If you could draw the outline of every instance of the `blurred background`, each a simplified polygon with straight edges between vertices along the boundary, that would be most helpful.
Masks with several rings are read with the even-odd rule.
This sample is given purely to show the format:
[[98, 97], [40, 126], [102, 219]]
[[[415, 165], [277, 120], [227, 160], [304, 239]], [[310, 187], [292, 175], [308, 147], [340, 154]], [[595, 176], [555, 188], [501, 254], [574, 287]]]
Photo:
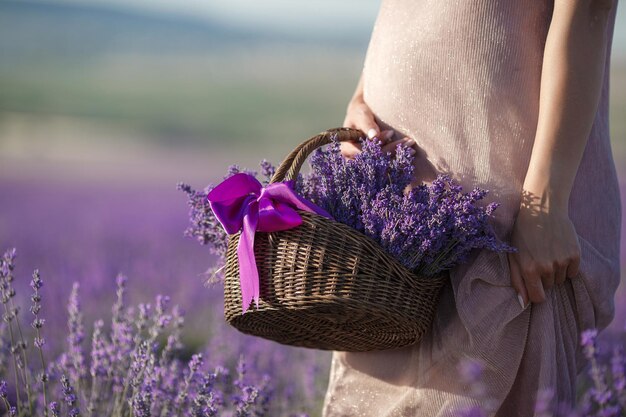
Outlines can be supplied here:
[[200, 276], [211, 262], [205, 249], [181, 235], [187, 224], [186, 196], [175, 187], [182, 180], [199, 189], [222, 178], [231, 163], [254, 169], [263, 157], [276, 163], [300, 141], [324, 129], [342, 124], [346, 104], [356, 84], [378, 4], [374, 1], [200, 1], [176, 2], [171, 0], [99, 1], [62, 0], [0, 1], [0, 11], [0, 247], [17, 246], [20, 265], [27, 272], [39, 267], [61, 296], [68, 291], [67, 281], [81, 280], [85, 299], [104, 297], [103, 303], [90, 303], [86, 308], [95, 310], [114, 294], [111, 286], [118, 271], [129, 275], [132, 297], [152, 296], [155, 291], [166, 292], [187, 305], [190, 297], [196, 297], [192, 316], [199, 316], [200, 307], [207, 303]]
[[[63, 307], [73, 280], [79, 282], [86, 319], [109, 315], [116, 273], [128, 274], [132, 301], [148, 301], [158, 293], [168, 294], [187, 310], [188, 326], [185, 336], [190, 346], [202, 346], [215, 333], [236, 337], [221, 327], [221, 288], [204, 289], [202, 272], [212, 263], [205, 249], [181, 234], [187, 225], [186, 196], [175, 188], [180, 180], [200, 189], [219, 180], [231, 163], [254, 169], [262, 157], [276, 163], [300, 141], [324, 129], [340, 125], [361, 70], [369, 36], [380, 3], [375, 0], [263, 0], [185, 0], [54, 0], [24, 1], [0, 0], [0, 250], [17, 246], [21, 297], [28, 298], [29, 272], [38, 267], [43, 274], [50, 327], [61, 329], [65, 318]], [[622, 185], [626, 182], [626, 12], [620, 4], [612, 49], [611, 86], [611, 123], [613, 150]], [[328, 373], [329, 356], [323, 353], [314, 359], [319, 377], [318, 398]], [[618, 310], [624, 318], [626, 297], [621, 286]], [[623, 329], [623, 319], [613, 324]]]

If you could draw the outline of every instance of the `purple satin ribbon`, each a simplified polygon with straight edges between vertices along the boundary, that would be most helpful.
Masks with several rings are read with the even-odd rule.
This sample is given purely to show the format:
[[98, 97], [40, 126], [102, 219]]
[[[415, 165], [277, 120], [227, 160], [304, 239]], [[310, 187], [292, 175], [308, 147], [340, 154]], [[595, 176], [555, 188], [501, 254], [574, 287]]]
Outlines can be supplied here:
[[242, 309], [244, 314], [254, 298], [258, 309], [259, 303], [259, 277], [254, 254], [254, 239], [256, 231], [265, 232], [283, 231], [300, 225], [302, 220], [296, 209], [318, 214], [327, 218], [332, 218], [326, 211], [297, 195], [293, 189], [293, 181], [276, 182], [265, 187], [253, 176], [243, 173], [238, 173], [222, 182], [209, 193], [207, 198], [215, 215], [228, 234], [233, 234], [242, 231], [237, 248], [242, 296]]

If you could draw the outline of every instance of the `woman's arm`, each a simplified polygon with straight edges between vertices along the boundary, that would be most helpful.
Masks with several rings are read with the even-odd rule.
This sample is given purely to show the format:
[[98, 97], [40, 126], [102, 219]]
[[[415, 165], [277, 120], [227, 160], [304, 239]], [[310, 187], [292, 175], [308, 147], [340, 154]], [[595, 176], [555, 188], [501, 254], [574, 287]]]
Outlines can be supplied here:
[[575, 229], [568, 216], [568, 201], [573, 184], [596, 113], [602, 87], [607, 49], [607, 27], [613, 0], [555, 0], [553, 14], [545, 45], [541, 79], [538, 123], [531, 157], [524, 183], [522, 201], [511, 239], [519, 251], [509, 255], [512, 284], [521, 296], [520, 302], [525, 306], [529, 301], [540, 302], [545, 299], [545, 290], [577, 274], [580, 258], [580, 248]]

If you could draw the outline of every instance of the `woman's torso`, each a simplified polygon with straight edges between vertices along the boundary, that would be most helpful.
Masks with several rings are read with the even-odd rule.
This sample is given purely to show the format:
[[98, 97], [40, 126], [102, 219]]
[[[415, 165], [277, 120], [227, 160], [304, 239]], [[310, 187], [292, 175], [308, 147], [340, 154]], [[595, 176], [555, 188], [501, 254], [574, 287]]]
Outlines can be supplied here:
[[[484, 202], [497, 201], [501, 204], [494, 214], [497, 234], [503, 238], [510, 232], [520, 203], [522, 187], [532, 150], [539, 112], [539, 99], [543, 52], [552, 14], [553, 2], [529, 0], [475, 0], [471, 1], [383, 0], [368, 49], [363, 72], [365, 100], [382, 124], [414, 138], [438, 171], [449, 173], [467, 189], [477, 186], [491, 190]], [[609, 54], [607, 54], [605, 78], [598, 111], [570, 198], [570, 216], [580, 234], [613, 262], [619, 258], [619, 236], [613, 236], [621, 220], [619, 189], [611, 151], [608, 127], [608, 104]], [[589, 215], [600, 216], [590, 223]], [[614, 21], [609, 25], [612, 32]]]

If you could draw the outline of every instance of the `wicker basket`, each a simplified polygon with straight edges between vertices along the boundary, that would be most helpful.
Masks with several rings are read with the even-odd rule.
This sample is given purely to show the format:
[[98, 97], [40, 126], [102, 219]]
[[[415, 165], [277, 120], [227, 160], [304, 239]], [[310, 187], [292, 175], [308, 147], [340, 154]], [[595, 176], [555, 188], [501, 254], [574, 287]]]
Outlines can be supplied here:
[[[365, 351], [395, 348], [418, 342], [430, 326], [435, 311], [439, 293], [449, 274], [425, 278], [414, 274], [389, 255], [373, 240], [348, 226], [309, 212], [298, 211], [304, 221], [296, 228], [285, 231], [266, 233], [257, 232], [254, 247], [260, 282], [260, 301], [258, 310], [254, 305], [243, 315], [237, 253], [236, 249], [240, 233], [229, 236], [225, 274], [225, 317], [228, 323], [242, 332], [288, 345], [327, 350], [350, 351]], [[296, 177], [304, 161], [313, 150], [330, 142], [333, 136], [342, 141], [356, 140], [363, 135], [361, 131], [343, 128], [327, 130], [299, 145], [279, 166], [271, 182], [278, 182]]]

